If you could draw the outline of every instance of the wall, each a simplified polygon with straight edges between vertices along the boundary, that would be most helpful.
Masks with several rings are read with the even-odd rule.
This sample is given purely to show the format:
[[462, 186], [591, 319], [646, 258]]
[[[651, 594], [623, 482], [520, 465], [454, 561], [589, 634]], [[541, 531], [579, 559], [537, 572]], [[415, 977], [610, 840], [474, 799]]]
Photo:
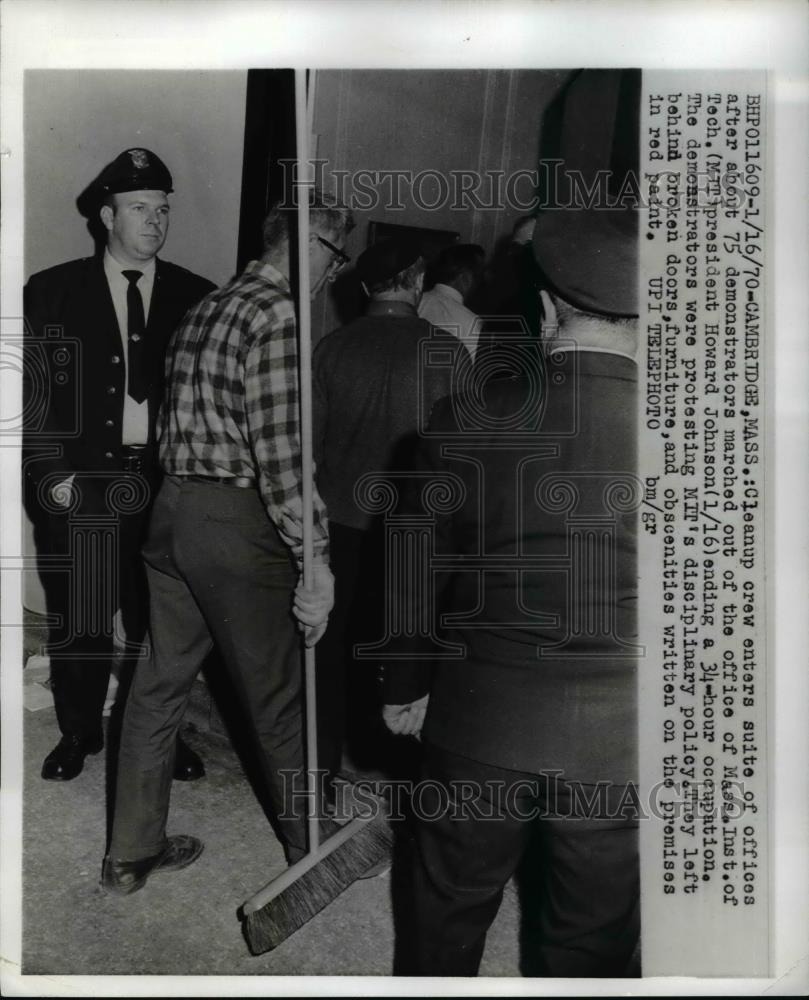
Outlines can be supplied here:
[[[536, 170], [540, 127], [543, 113], [568, 76], [570, 71], [497, 70], [317, 71], [313, 130], [317, 137], [317, 158], [329, 161], [323, 169], [325, 190], [335, 189], [332, 171], [438, 171], [448, 177], [451, 171], [474, 171], [483, 176], [490, 171], [503, 171], [507, 177], [520, 170]], [[393, 210], [382, 203], [370, 209], [355, 208], [358, 227], [349, 239], [349, 252], [356, 256], [367, 244], [367, 222], [372, 220], [459, 231], [463, 242], [478, 242], [491, 254], [498, 240], [509, 234], [516, 219], [525, 213], [519, 207], [453, 208], [450, 199], [442, 199], [438, 183], [425, 181], [420, 193], [423, 203], [444, 202], [432, 210], [421, 206], [411, 197], [404, 197], [402, 210]], [[341, 323], [333, 298], [322, 294], [313, 311], [313, 336], [315, 340]], [[530, 185], [523, 183], [516, 188], [521, 200], [530, 198]], [[344, 189], [350, 193], [352, 188], [347, 180]]]
[[[69, 70], [50, 71], [28, 70], [25, 75], [25, 276], [63, 261], [92, 254], [94, 249], [85, 220], [78, 212], [75, 199], [104, 166], [126, 148], [142, 145], [156, 152], [168, 166], [174, 179], [170, 231], [161, 255], [221, 284], [231, 277], [235, 270], [240, 201], [245, 105], [246, 72]], [[25, 573], [25, 605], [32, 610], [44, 612], [44, 597], [36, 573]], [[33, 552], [32, 526], [26, 517], [25, 552]]]
[[85, 221], [76, 208], [76, 198], [103, 167], [126, 148], [141, 145], [156, 152], [168, 166], [174, 179], [170, 233], [161, 255], [221, 284], [235, 271], [241, 182], [246, 72], [70, 70], [46, 71], [28, 70], [24, 82], [26, 176], [25, 181], [25, 266], [27, 275], [66, 260], [94, 252]]

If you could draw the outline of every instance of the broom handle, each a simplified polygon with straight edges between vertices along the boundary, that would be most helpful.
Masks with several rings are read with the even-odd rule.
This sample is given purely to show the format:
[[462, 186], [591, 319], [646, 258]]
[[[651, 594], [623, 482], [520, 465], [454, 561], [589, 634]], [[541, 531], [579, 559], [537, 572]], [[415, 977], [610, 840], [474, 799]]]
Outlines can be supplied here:
[[[298, 219], [299, 381], [301, 420], [301, 434], [303, 546], [303, 579], [305, 588], [313, 585], [313, 475], [312, 430], [311, 355], [311, 319], [309, 249], [309, 215], [308, 188], [298, 186]], [[307, 785], [309, 804], [308, 817], [309, 853], [317, 852], [319, 848], [318, 810], [316, 797], [317, 743], [315, 671], [315, 647], [304, 647]], [[303, 177], [303, 169], [308, 169], [309, 123], [306, 94], [306, 70], [295, 70], [295, 95], [296, 139], [299, 180]]]

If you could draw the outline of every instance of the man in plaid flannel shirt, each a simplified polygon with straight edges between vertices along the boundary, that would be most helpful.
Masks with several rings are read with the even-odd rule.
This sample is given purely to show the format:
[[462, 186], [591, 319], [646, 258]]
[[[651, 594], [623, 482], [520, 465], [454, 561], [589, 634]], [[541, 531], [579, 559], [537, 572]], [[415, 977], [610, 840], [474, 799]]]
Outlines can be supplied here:
[[[323, 500], [314, 492], [314, 583], [310, 590], [302, 585], [302, 469], [299, 428], [298, 356], [295, 305], [289, 281], [291, 234], [295, 232], [296, 213], [275, 208], [264, 221], [264, 253], [229, 284], [205, 297], [185, 318], [168, 347], [165, 395], [160, 424], [160, 463], [166, 476], [154, 509], [144, 553], [150, 590], [152, 656], [133, 682], [123, 723], [114, 822], [109, 855], [104, 864], [103, 885], [113, 892], [128, 893], [140, 888], [152, 872], [182, 868], [197, 859], [204, 845], [194, 836], [166, 836], [175, 733], [200, 666], [215, 642], [238, 691], [253, 737], [289, 863], [305, 854], [305, 817], [295, 811], [293, 774], [303, 772], [300, 656], [294, 617], [310, 646], [322, 636], [333, 601], [333, 580], [328, 564], [328, 528]], [[353, 223], [349, 212], [316, 196], [310, 208], [310, 291], [313, 298], [348, 260], [341, 247]]]

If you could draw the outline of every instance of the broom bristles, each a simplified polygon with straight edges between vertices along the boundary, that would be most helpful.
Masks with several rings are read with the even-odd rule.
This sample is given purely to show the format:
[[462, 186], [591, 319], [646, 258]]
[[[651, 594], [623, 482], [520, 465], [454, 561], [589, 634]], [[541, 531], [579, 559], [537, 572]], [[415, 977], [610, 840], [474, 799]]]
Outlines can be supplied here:
[[384, 815], [376, 815], [353, 836], [338, 847], [262, 907], [246, 915], [243, 922], [243, 929], [251, 954], [258, 955], [274, 949], [329, 904], [366, 872], [390, 855], [393, 841], [392, 830]]

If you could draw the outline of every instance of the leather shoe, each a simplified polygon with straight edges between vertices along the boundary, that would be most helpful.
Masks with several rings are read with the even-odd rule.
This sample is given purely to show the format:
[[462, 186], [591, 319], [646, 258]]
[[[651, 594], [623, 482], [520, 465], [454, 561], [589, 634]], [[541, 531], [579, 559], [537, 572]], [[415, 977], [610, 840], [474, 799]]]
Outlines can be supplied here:
[[143, 887], [150, 875], [159, 872], [179, 870], [192, 864], [202, 853], [204, 845], [199, 839], [188, 835], [176, 835], [168, 838], [167, 844], [163, 851], [151, 857], [134, 861], [116, 860], [108, 857], [104, 860], [101, 886], [109, 892], [122, 895], [133, 893]]
[[73, 734], [62, 736], [59, 742], [44, 760], [41, 773], [42, 779], [49, 780], [68, 781], [76, 777], [83, 769], [85, 756], [89, 754], [93, 755], [99, 753], [103, 748], [103, 736], [88, 738]]
[[205, 776], [205, 769], [201, 759], [178, 735], [173, 775], [174, 780], [187, 781], [195, 781]]

